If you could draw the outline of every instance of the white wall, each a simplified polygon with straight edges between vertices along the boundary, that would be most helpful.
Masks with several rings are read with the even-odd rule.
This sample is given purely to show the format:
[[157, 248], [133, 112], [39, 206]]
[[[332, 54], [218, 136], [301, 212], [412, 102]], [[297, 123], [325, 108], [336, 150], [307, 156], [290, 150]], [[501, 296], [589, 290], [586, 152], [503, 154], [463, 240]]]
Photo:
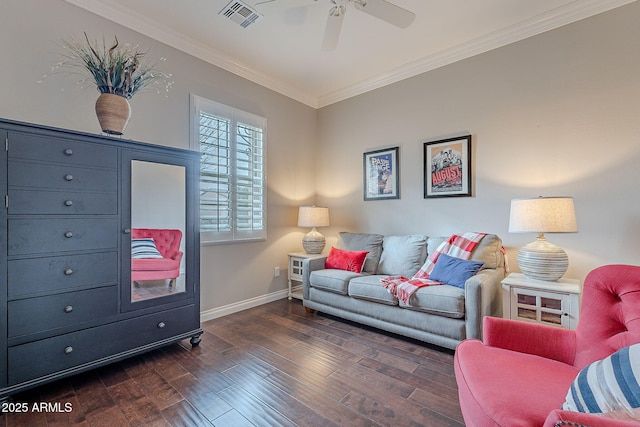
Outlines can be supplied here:
[[173, 75], [174, 84], [167, 97], [153, 93], [138, 94], [131, 100], [132, 118], [125, 132], [124, 138], [183, 148], [189, 147], [189, 94], [193, 93], [267, 118], [268, 238], [265, 242], [203, 247], [201, 256], [202, 310], [209, 311], [247, 300], [285, 291], [287, 273], [273, 279], [274, 267], [278, 266], [286, 273], [287, 253], [301, 249], [302, 230], [296, 228], [297, 206], [314, 202], [315, 184], [313, 154], [315, 143], [317, 112], [313, 109], [90, 13], [60, 0], [3, 0], [0, 4], [0, 51], [2, 55], [0, 70], [0, 117], [95, 133], [100, 131], [94, 110], [98, 92], [92, 87], [82, 88], [77, 85], [78, 77], [54, 74], [39, 82], [61, 58], [60, 40], [70, 37], [81, 39], [85, 30], [93, 38], [112, 40], [115, 34], [122, 43], [139, 44], [151, 58], [168, 58], [159, 67]]
[[[319, 156], [317, 176], [318, 202], [331, 208], [332, 227], [323, 234], [335, 236], [339, 230], [390, 233], [424, 233], [428, 235], [445, 235], [462, 231], [488, 231], [501, 236], [508, 251], [512, 270], [517, 270], [515, 255], [519, 247], [536, 239], [532, 234], [508, 234], [509, 203], [512, 198], [545, 195], [567, 195], [575, 197], [579, 234], [548, 234], [548, 239], [566, 250], [571, 261], [567, 276], [582, 278], [594, 267], [608, 263], [640, 264], [640, 194], [640, 25], [640, 2], [617, 9], [324, 108], [319, 111]], [[423, 142], [465, 134], [473, 135], [474, 197], [423, 199]], [[400, 146], [400, 200], [363, 202], [362, 152], [393, 146]]]

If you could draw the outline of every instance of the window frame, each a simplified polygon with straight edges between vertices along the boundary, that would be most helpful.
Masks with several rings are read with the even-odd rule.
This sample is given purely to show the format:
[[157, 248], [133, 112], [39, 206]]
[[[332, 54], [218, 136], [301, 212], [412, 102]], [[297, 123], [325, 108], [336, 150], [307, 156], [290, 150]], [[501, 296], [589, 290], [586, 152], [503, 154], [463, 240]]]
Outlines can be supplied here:
[[[195, 95], [190, 93], [190, 149], [202, 153], [200, 145], [200, 117], [202, 112], [217, 116], [230, 122], [230, 134], [228, 138], [230, 154], [227, 158], [230, 162], [230, 183], [229, 181], [231, 228], [227, 231], [220, 231], [206, 230], [201, 223], [201, 209], [199, 208], [198, 219], [200, 223], [200, 240], [202, 245], [211, 245], [235, 243], [265, 241], [267, 237], [267, 169], [266, 147], [267, 141], [267, 123], [266, 118], [234, 108], [230, 106]], [[262, 203], [261, 215], [262, 228], [240, 229], [238, 225], [238, 149], [238, 124], [261, 129], [262, 133], [260, 152], [262, 159], [260, 170], [262, 178], [260, 187], [258, 188]], [[201, 167], [198, 172], [198, 182], [202, 185]], [[256, 186], [251, 184], [251, 194], [255, 194]], [[255, 205], [251, 201], [251, 211], [255, 210]], [[256, 168], [250, 168], [249, 172], [255, 172]], [[201, 194], [198, 198], [200, 206]], [[250, 181], [255, 181], [250, 176]], [[255, 150], [255, 144], [251, 146]], [[202, 168], [202, 157], [200, 164]]]

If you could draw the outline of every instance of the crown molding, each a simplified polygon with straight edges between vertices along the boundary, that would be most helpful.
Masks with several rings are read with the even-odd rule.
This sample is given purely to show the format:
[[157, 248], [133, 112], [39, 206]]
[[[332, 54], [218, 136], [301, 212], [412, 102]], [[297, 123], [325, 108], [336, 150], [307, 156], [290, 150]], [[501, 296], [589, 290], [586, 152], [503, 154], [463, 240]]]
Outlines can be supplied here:
[[466, 43], [461, 44], [396, 68], [390, 71], [347, 87], [323, 94], [312, 94], [246, 65], [209, 46], [187, 37], [168, 27], [152, 21], [142, 15], [134, 14], [129, 10], [104, 4], [99, 0], [64, 0], [69, 3], [133, 30], [267, 88], [314, 108], [320, 108], [450, 64], [536, 35], [589, 17], [634, 2], [638, 0], [577, 0], [555, 9], [488, 34]]

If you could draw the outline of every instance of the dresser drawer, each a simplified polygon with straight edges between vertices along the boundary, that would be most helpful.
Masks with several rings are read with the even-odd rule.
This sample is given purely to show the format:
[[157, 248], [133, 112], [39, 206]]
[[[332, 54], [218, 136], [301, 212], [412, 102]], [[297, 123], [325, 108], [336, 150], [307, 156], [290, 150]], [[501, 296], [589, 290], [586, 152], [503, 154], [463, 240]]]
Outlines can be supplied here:
[[116, 168], [117, 164], [117, 148], [103, 145], [32, 134], [16, 132], [9, 132], [8, 140], [9, 142], [8, 159], [27, 159], [40, 161]]
[[9, 189], [9, 203], [8, 214], [60, 214], [64, 215], [85, 214], [117, 214], [118, 206], [118, 196], [116, 192], [102, 193], [93, 193], [66, 191], [59, 191], [15, 190]]
[[51, 330], [61, 327], [76, 325], [92, 320], [96, 320], [118, 314], [118, 287], [111, 286], [46, 296], [10, 301], [8, 305], [8, 334], [9, 338]]
[[10, 160], [8, 164], [8, 176], [11, 187], [28, 187], [40, 189], [82, 190], [86, 191], [89, 190], [117, 192], [117, 174], [116, 170], [97, 169], [85, 167], [51, 164], [44, 164], [15, 161]]
[[140, 347], [185, 333], [197, 330], [199, 326], [198, 314], [195, 306], [192, 305], [110, 324], [12, 347], [8, 351], [8, 377], [9, 385], [13, 385], [84, 364]]
[[110, 283], [116, 284], [118, 280], [118, 252], [113, 252], [87, 254], [15, 260], [11, 260], [7, 262], [8, 274], [8, 296], [9, 300], [45, 292], [50, 293]]
[[114, 218], [90, 219], [86, 218], [68, 219], [19, 219], [11, 218], [8, 222], [8, 256], [19, 255], [98, 249], [111, 249], [117, 247], [119, 235], [118, 230], [118, 220]]

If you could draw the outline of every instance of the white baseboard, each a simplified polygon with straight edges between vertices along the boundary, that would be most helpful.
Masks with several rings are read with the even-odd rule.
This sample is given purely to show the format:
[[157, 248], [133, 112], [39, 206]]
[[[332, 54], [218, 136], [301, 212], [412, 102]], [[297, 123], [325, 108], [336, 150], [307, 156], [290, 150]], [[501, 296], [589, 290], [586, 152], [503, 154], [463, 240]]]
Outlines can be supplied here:
[[287, 289], [264, 295], [247, 300], [208, 310], [200, 312], [200, 321], [203, 322], [214, 319], [241, 311], [288, 297], [288, 291]]

